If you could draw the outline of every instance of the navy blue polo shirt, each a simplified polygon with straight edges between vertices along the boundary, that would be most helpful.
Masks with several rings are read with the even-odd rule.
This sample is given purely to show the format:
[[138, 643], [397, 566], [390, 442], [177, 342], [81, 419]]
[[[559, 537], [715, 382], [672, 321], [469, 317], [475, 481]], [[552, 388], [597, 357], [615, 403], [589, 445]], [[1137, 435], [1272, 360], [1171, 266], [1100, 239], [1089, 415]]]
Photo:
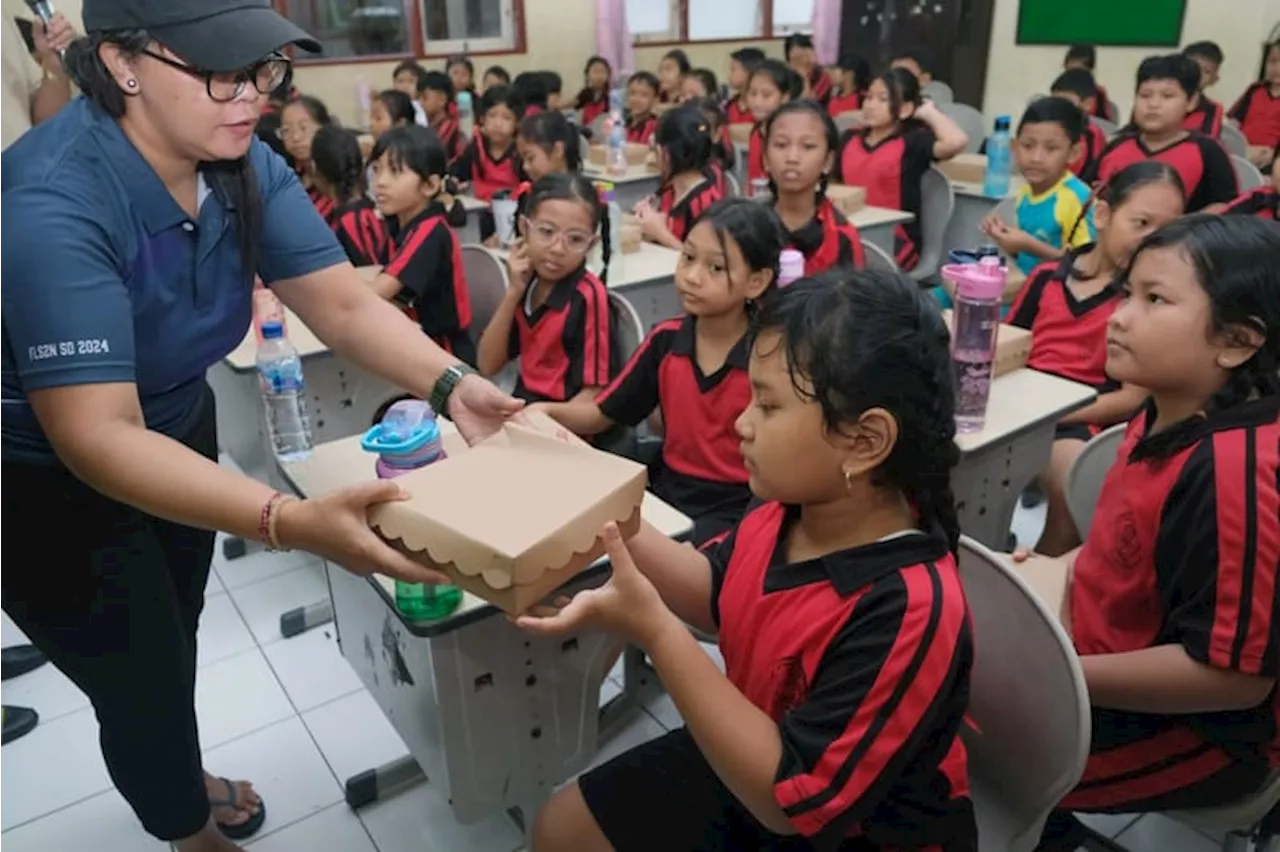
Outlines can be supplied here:
[[0, 369], [4, 407], [0, 430], [0, 447], [6, 460], [52, 463], [56, 459], [25, 398], [29, 391], [69, 385], [124, 382], [136, 384], [147, 428], [172, 436], [184, 434], [199, 411], [205, 371], [239, 345], [250, 325], [253, 272], [267, 283], [298, 277], [346, 262], [345, 253], [286, 163], [255, 138], [249, 153], [263, 207], [258, 270], [243, 270], [233, 208], [202, 181], [201, 204], [196, 220], [183, 211], [113, 119], [81, 97], [28, 133], [0, 156], [3, 287], [0, 291], [3, 347]]

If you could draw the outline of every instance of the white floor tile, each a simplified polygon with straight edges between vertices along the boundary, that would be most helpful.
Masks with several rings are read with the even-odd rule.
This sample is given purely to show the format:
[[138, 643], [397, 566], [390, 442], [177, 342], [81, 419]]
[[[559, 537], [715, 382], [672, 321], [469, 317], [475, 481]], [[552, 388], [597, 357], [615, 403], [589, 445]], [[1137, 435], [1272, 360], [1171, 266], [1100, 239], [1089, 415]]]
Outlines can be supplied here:
[[41, 817], [107, 790], [112, 786], [100, 753], [97, 721], [92, 709], [86, 709], [40, 725], [28, 735], [3, 747], [3, 763], [5, 780], [0, 793], [0, 827], [7, 829]]
[[1145, 815], [1116, 837], [1116, 841], [1132, 852], [1208, 852], [1220, 852], [1221, 846], [1206, 836], [1189, 827], [1157, 814]]
[[684, 725], [683, 719], [670, 696], [664, 692], [645, 705], [644, 710], [668, 732]]
[[254, 639], [237, 610], [233, 601], [228, 595], [222, 594], [206, 598], [200, 621], [197, 639], [198, 666], [202, 667], [232, 657], [256, 647]]
[[459, 823], [438, 788], [426, 782], [360, 811], [360, 817], [381, 852], [512, 852], [523, 844], [523, 837], [506, 815], [496, 815], [477, 823], [465, 826]]
[[256, 852], [331, 852], [378, 852], [361, 821], [343, 802], [313, 816], [261, 838], [258, 842], [251, 842], [251, 848]]
[[1012, 523], [1012, 530], [1016, 537], [1019, 548], [1033, 549], [1043, 531], [1047, 508], [1047, 504], [1043, 502], [1029, 509], [1022, 507], [1021, 503], [1016, 507]]
[[302, 718], [336, 777], [342, 781], [357, 773], [379, 766], [408, 754], [408, 748], [386, 719], [371, 695], [362, 688], [357, 692], [305, 713]]
[[1133, 814], [1082, 814], [1076, 815], [1085, 825], [1112, 840], [1138, 820], [1139, 815]]
[[267, 806], [267, 818], [261, 833], [262, 837], [294, 824], [342, 801], [342, 790], [301, 721], [295, 717], [205, 752], [205, 766], [214, 775], [251, 781]]
[[7, 647], [19, 644], [28, 644], [29, 641], [25, 634], [18, 628], [10, 618], [7, 613], [0, 612], [0, 646]]
[[196, 689], [196, 706], [202, 747], [208, 750], [295, 715], [293, 709], [260, 650], [254, 649], [203, 668], [199, 671]]
[[49, 722], [66, 715], [89, 707], [89, 700], [72, 681], [50, 663], [5, 683], [0, 689], [4, 704], [36, 708], [42, 722]]
[[271, 666], [297, 711], [305, 712], [362, 688], [360, 680], [340, 652], [332, 625], [322, 625], [297, 636], [267, 645], [263, 650]]
[[111, 790], [4, 833], [3, 844], [5, 852], [56, 852], [91, 849], [95, 852], [169, 852], [169, 844], [157, 840], [146, 834], [133, 811], [118, 793]]
[[232, 560], [225, 559], [222, 554], [221, 538], [220, 537], [215, 549], [213, 565], [224, 588], [231, 591], [274, 577], [305, 565], [317, 562], [318, 558], [311, 554], [300, 551], [282, 552], [272, 552], [260, 549], [251, 549], [245, 556]]
[[666, 733], [665, 729], [646, 713], [638, 713], [611, 738], [601, 743], [595, 759], [591, 762], [591, 767], [599, 766], [635, 747]]
[[205, 595], [206, 599], [219, 595], [225, 594], [226, 590], [220, 579], [216, 570], [210, 570], [206, 584]]
[[284, 639], [280, 631], [279, 618], [284, 612], [326, 599], [328, 591], [324, 576], [323, 563], [313, 558], [309, 564], [294, 566], [288, 571], [250, 585], [233, 586], [228, 583], [229, 593], [258, 643], [264, 645]]

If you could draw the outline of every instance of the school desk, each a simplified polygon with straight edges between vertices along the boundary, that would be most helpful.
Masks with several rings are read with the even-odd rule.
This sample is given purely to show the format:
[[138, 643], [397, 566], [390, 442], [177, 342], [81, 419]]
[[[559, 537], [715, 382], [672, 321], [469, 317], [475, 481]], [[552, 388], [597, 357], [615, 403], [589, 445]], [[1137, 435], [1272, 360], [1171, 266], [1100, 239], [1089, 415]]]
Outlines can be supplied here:
[[615, 186], [615, 199], [624, 212], [631, 212], [641, 200], [656, 195], [659, 189], [661, 181], [659, 173], [646, 165], [630, 165], [624, 175], [610, 175], [603, 166], [588, 163], [582, 168], [583, 174], [594, 180], [612, 182]]
[[870, 206], [866, 206], [848, 218], [857, 229], [862, 239], [882, 249], [891, 257], [895, 257], [895, 232], [898, 225], [911, 221], [915, 218], [914, 214], [906, 211]]
[[1002, 202], [1009, 198], [1015, 197], [1023, 182], [1022, 178], [1015, 176], [1011, 182], [1009, 191], [1005, 197], [994, 198], [984, 194], [982, 182], [951, 182], [955, 197], [955, 208], [944, 239], [944, 253], [953, 249], [973, 249], [990, 240], [981, 232], [981, 223]]
[[985, 426], [980, 432], [957, 435], [956, 442], [962, 452], [961, 460], [952, 478], [962, 532], [997, 551], [1005, 551], [1015, 509], [1023, 491], [1046, 467], [1050, 459], [1056, 423], [1064, 416], [1089, 404], [1096, 398], [1096, 390], [1091, 387], [1024, 367], [999, 377], [992, 382]]
[[[527, 829], [556, 786], [586, 768], [594, 758], [598, 741], [607, 738], [626, 715], [657, 695], [658, 683], [645, 669], [641, 652], [629, 648], [624, 659], [626, 687], [601, 710], [599, 700], [607, 665], [622, 643], [616, 638], [592, 632], [554, 639], [534, 637], [516, 628], [498, 609], [467, 593], [456, 613], [439, 622], [420, 623], [407, 620], [394, 606], [394, 582], [384, 577], [364, 578], [326, 567], [339, 648], [408, 747], [409, 755], [346, 779], [346, 802], [355, 809], [426, 779], [441, 786], [459, 822], [472, 823], [495, 813], [509, 813]], [[284, 476], [299, 495], [306, 496], [373, 479], [374, 460], [353, 437], [319, 445], [307, 460], [283, 465]], [[691, 520], [649, 493], [641, 506], [644, 518], [670, 537], [682, 539], [692, 531]], [[603, 560], [571, 583], [579, 588], [602, 583], [608, 570]]]

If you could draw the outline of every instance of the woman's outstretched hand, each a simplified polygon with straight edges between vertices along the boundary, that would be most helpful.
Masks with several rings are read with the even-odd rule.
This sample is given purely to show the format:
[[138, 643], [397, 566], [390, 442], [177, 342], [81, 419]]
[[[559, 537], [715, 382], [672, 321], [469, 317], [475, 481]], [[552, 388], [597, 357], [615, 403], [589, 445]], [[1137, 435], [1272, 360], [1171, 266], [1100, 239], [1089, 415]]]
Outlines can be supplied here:
[[354, 574], [362, 576], [378, 573], [409, 582], [444, 583], [449, 579], [442, 573], [422, 566], [391, 547], [374, 532], [369, 523], [368, 512], [376, 504], [407, 499], [409, 495], [393, 481], [384, 480], [343, 488], [316, 498], [286, 502], [280, 506], [276, 532], [282, 546], [307, 551], [339, 565]]
[[522, 401], [508, 395], [491, 382], [475, 374], [464, 377], [454, 390], [448, 400], [449, 416], [469, 444], [474, 444], [488, 437], [499, 430], [507, 419], [521, 411], [524, 405]]

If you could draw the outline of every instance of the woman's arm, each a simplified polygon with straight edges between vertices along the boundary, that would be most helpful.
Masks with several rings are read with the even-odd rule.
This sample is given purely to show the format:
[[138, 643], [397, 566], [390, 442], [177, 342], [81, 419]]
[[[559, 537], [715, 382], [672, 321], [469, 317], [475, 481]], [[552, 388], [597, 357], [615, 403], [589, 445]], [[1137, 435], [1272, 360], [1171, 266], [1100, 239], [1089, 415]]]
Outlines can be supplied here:
[[1108, 426], [1130, 419], [1142, 404], [1147, 395], [1145, 389], [1130, 385], [1123, 385], [1119, 390], [1102, 394], [1090, 405], [1064, 416], [1061, 422], [1068, 423], [1081, 423]]
[[964, 151], [969, 141], [967, 135], [958, 124], [940, 110], [930, 101], [926, 101], [915, 112], [915, 117], [928, 126], [936, 138], [933, 150], [934, 159], [939, 160], [949, 159]]
[[1240, 711], [1255, 708], [1268, 698], [1275, 685], [1275, 678], [1248, 674], [1213, 667], [1192, 659], [1181, 645], [1171, 644], [1127, 653], [1082, 656], [1081, 661], [1092, 705], [1122, 711], [1169, 715]]

